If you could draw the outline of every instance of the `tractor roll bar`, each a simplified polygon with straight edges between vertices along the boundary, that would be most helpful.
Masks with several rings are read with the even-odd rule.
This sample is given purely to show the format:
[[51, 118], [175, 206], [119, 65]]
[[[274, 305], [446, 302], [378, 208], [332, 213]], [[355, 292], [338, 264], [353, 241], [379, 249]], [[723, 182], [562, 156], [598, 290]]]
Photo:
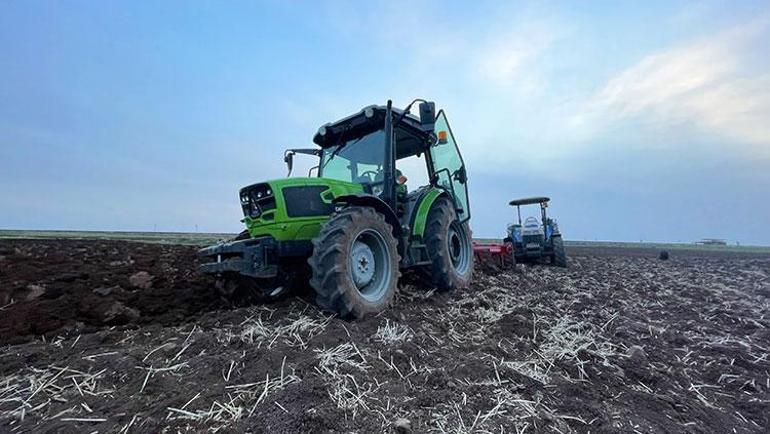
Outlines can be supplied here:
[[531, 197], [527, 198], [516, 199], [509, 202], [509, 205], [517, 207], [517, 212], [519, 225], [522, 224], [520, 208], [521, 206], [526, 205], [541, 204], [541, 218], [544, 226], [547, 218], [545, 209], [551, 198], [545, 197]]
[[383, 191], [383, 199], [392, 209], [396, 210], [395, 175], [394, 167], [395, 163], [395, 147], [393, 144], [393, 136], [392, 101], [388, 99], [386, 107], [386, 111], [384, 127], [384, 159], [383, 176], [384, 180]]
[[536, 204], [546, 203], [550, 201], [550, 198], [546, 197], [533, 197], [527, 198], [516, 199], [509, 202], [509, 205], [514, 206], [518, 206]]

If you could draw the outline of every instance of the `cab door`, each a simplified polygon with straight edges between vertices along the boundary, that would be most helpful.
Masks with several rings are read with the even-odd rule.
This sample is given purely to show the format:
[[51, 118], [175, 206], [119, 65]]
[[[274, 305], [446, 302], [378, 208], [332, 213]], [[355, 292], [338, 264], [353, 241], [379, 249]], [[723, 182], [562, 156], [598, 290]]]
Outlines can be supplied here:
[[435, 179], [438, 185], [444, 188], [451, 193], [455, 201], [455, 207], [459, 221], [464, 222], [470, 219], [470, 212], [467, 187], [467, 173], [458, 147], [447, 120], [445, 114], [442, 109], [437, 115], [434, 130], [439, 140], [431, 146], [430, 155]]

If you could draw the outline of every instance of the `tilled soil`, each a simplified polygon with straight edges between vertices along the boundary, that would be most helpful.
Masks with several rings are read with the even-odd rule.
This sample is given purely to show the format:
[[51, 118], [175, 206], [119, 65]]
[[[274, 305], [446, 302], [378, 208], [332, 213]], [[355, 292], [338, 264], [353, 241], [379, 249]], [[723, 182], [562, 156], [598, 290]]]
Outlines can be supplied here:
[[672, 251], [669, 261], [659, 261], [655, 250], [572, 248], [569, 270], [534, 265], [501, 272], [484, 263], [469, 289], [443, 295], [406, 279], [392, 308], [380, 316], [357, 322], [342, 321], [317, 311], [307, 295], [272, 304], [235, 308], [218, 299], [211, 279], [197, 274], [193, 247], [110, 241], [48, 240], [0, 242], [0, 432], [157, 432], [161, 431], [282, 432], [768, 432], [770, 419], [770, 256]]

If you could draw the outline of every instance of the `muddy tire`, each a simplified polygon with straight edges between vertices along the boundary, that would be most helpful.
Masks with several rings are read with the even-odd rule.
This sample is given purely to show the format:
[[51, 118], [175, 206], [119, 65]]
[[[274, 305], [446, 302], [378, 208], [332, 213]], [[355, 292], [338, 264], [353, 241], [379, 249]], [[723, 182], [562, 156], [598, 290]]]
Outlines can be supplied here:
[[567, 266], [567, 261], [566, 254], [562, 238], [560, 235], [552, 237], [553, 248], [554, 252], [551, 256], [551, 263], [559, 267], [566, 268]]
[[467, 223], [460, 223], [456, 221], [454, 208], [450, 200], [446, 198], [439, 198], [433, 205], [428, 215], [425, 232], [425, 243], [428, 249], [431, 263], [427, 270], [432, 284], [440, 291], [449, 291], [466, 287], [470, 284], [472, 278], [474, 266], [474, 257], [472, 244], [471, 231]]
[[393, 228], [385, 220], [384, 216], [372, 208], [354, 206], [346, 208], [332, 216], [322, 227], [319, 234], [313, 241], [313, 253], [308, 260], [312, 273], [310, 284], [315, 290], [317, 303], [322, 309], [335, 313], [344, 318], [362, 318], [382, 311], [388, 307], [394, 297], [398, 280], [400, 276], [399, 267], [400, 258], [397, 247], [397, 241], [393, 234]]

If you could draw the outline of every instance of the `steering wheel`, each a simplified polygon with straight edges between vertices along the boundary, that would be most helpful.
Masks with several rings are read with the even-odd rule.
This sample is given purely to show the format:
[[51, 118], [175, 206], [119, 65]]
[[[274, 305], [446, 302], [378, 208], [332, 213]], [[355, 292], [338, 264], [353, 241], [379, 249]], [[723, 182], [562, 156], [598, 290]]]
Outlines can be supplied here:
[[379, 173], [375, 171], [371, 170], [369, 170], [360, 174], [359, 177], [365, 177], [369, 178], [370, 183], [374, 183]]

